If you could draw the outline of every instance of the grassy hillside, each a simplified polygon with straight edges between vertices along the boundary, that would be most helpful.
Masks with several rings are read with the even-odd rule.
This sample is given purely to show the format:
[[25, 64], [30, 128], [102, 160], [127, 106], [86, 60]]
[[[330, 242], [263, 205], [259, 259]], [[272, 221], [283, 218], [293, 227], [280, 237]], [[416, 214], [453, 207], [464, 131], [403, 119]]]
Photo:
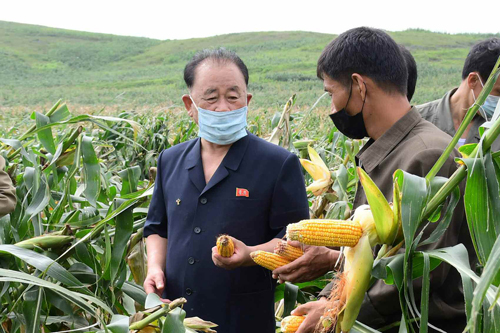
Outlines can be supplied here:
[[[315, 75], [316, 61], [322, 49], [335, 36], [326, 34], [303, 32], [272, 32], [232, 34], [199, 39], [161, 41], [152, 39], [80, 32], [0, 21], [0, 109], [7, 110], [49, 105], [61, 97], [73, 106], [88, 106], [95, 110], [105, 105], [123, 108], [170, 106], [179, 106], [180, 97], [185, 91], [182, 75], [183, 66], [197, 50], [221, 46], [237, 51], [250, 69], [250, 91], [254, 94], [253, 107], [276, 109], [282, 105], [292, 93], [298, 93], [298, 106], [311, 105], [322, 93], [322, 85]], [[419, 103], [438, 98], [446, 91], [460, 82], [460, 73], [464, 58], [472, 44], [488, 35], [469, 34], [451, 35], [418, 30], [390, 33], [399, 42], [409, 47], [418, 62], [419, 78], [414, 102]]]

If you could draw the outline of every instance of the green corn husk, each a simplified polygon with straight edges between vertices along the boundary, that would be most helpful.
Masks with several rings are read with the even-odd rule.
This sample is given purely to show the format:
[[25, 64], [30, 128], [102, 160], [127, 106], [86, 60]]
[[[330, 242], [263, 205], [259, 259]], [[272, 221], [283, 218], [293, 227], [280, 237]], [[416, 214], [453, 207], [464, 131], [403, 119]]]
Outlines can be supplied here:
[[27, 249], [41, 248], [44, 249], [55, 248], [59, 248], [73, 241], [74, 237], [70, 236], [58, 235], [44, 235], [37, 237], [31, 238], [17, 243], [14, 245]]

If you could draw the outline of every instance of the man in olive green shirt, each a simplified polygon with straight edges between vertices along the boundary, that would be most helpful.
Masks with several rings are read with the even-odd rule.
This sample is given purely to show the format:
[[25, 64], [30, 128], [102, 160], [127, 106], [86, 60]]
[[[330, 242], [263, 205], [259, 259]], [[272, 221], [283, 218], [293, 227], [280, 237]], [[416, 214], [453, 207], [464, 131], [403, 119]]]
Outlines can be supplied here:
[[12, 185], [9, 175], [4, 171], [5, 165], [5, 161], [1, 155], [0, 158], [0, 217], [10, 213], [15, 209], [16, 204], [16, 200], [15, 189]]
[[[451, 137], [432, 124], [422, 119], [416, 109], [411, 107], [406, 96], [407, 84], [407, 71], [404, 58], [394, 40], [383, 31], [363, 27], [350, 30], [340, 35], [325, 48], [318, 62], [317, 72], [332, 99], [332, 112], [330, 116], [338, 129], [347, 136], [354, 139], [370, 137], [369, 141], [357, 155], [357, 164], [365, 170], [382, 192], [388, 201], [392, 201], [394, 171], [401, 169], [421, 177], [425, 176], [451, 141]], [[443, 264], [431, 273], [431, 289], [429, 307], [429, 322], [447, 331], [461, 331], [465, 326], [464, 300], [461, 291], [461, 282], [459, 274], [448, 266]], [[401, 316], [398, 293], [394, 286], [387, 285], [382, 281], [378, 281], [367, 291], [358, 320], [374, 328], [379, 328], [400, 320]], [[449, 227], [439, 241], [424, 248], [428, 249], [452, 246], [462, 242], [473, 253], [463, 208], [463, 201], [456, 209]], [[330, 288], [326, 288], [319, 296], [324, 296], [318, 301], [305, 304], [296, 309], [292, 314], [308, 316], [296, 333], [312, 332], [326, 306], [325, 297], [329, 296]], [[454, 158], [459, 155], [455, 150], [438, 174], [448, 178], [456, 169]], [[364, 191], [360, 185], [355, 199], [354, 209], [367, 202]], [[435, 222], [425, 229], [427, 235], [437, 226]], [[420, 294], [417, 282], [414, 289], [417, 299]]]
[[[440, 129], [453, 137], [469, 109], [473, 105], [481, 92], [484, 84], [488, 78], [500, 54], [500, 38], [493, 37], [483, 41], [479, 42], [472, 47], [465, 61], [462, 73], [462, 81], [459, 87], [447, 92], [443, 98], [422, 105], [416, 106], [423, 118], [433, 123]], [[480, 138], [479, 128], [486, 121], [490, 121], [500, 98], [500, 77], [496, 82], [486, 101], [460, 139], [459, 145], [479, 142]], [[492, 146], [492, 151], [496, 151], [500, 150], [500, 139], [497, 139]]]

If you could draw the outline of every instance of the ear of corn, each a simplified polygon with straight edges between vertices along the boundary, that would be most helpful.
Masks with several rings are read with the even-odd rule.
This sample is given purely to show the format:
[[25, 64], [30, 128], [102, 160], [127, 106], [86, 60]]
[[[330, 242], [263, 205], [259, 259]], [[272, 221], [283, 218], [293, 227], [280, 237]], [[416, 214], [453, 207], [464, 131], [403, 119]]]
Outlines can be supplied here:
[[330, 185], [332, 181], [330, 172], [328, 168], [317, 152], [310, 146], [308, 146], [308, 152], [311, 159], [312, 160], [300, 159], [300, 162], [306, 171], [310, 174], [314, 181], [314, 182], [307, 187], [306, 190], [312, 192], [314, 195], [319, 196], [327, 190]]
[[304, 252], [299, 248], [290, 245], [285, 241], [280, 241], [280, 243], [279, 241], [275, 247], [274, 252], [274, 253], [279, 255], [291, 261], [295, 260], [304, 254]]
[[37, 247], [44, 249], [54, 248], [58, 248], [63, 246], [73, 241], [73, 236], [57, 235], [44, 235], [37, 237], [31, 238], [17, 243], [14, 245], [27, 249], [33, 249]]
[[218, 237], [217, 242], [217, 249], [219, 254], [223, 257], [230, 257], [233, 255], [234, 251], [234, 244], [231, 238], [226, 235], [222, 235]]
[[369, 205], [360, 205], [355, 211], [352, 218], [352, 221], [359, 223], [363, 232], [363, 236], [368, 234], [371, 246], [374, 246], [378, 244], [383, 244], [380, 239], [377, 232], [376, 226], [372, 212]]
[[339, 316], [339, 320], [342, 332], [348, 332], [352, 327], [358, 315], [366, 292], [369, 286], [372, 268], [374, 260], [368, 235], [364, 235], [354, 248], [347, 248], [345, 251], [345, 261], [344, 270], [346, 278], [344, 291], [346, 294], [346, 302], [343, 310]]
[[306, 245], [323, 246], [335, 247], [346, 246], [352, 247], [357, 244], [363, 233], [361, 226], [358, 221], [341, 220], [309, 219], [307, 220], [303, 220], [297, 223], [289, 224], [287, 227], [287, 239], [298, 241]]
[[293, 333], [297, 331], [299, 327], [305, 319], [305, 316], [286, 316], [281, 322], [281, 331], [284, 333]]
[[281, 256], [274, 253], [258, 250], [260, 251], [253, 251], [250, 255], [254, 262], [261, 266], [270, 270], [274, 270], [291, 262], [291, 261]]

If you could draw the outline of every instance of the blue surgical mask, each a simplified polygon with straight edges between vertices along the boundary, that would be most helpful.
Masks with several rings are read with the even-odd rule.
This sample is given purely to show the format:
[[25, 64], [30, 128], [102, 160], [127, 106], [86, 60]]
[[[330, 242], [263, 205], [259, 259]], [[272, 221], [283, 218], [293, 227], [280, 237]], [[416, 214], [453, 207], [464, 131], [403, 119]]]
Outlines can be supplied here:
[[[500, 96], [488, 95], [484, 103], [480, 108], [483, 118], [487, 121], [491, 120], [494, 113], [497, 105], [500, 98]], [[479, 81], [484, 89], [484, 84], [483, 84], [481, 79], [478, 74]], [[476, 99], [474, 93], [471, 88], [473, 96], [475, 103]]]
[[198, 136], [208, 141], [220, 145], [228, 145], [233, 143], [246, 136], [247, 118], [248, 107], [246, 106], [236, 110], [226, 111], [220, 112], [207, 110], [196, 106], [192, 98], [191, 99], [198, 111], [198, 123], [199, 129]]
[[488, 95], [482, 107], [489, 119], [491, 119], [494, 113], [500, 99], [500, 96]]

